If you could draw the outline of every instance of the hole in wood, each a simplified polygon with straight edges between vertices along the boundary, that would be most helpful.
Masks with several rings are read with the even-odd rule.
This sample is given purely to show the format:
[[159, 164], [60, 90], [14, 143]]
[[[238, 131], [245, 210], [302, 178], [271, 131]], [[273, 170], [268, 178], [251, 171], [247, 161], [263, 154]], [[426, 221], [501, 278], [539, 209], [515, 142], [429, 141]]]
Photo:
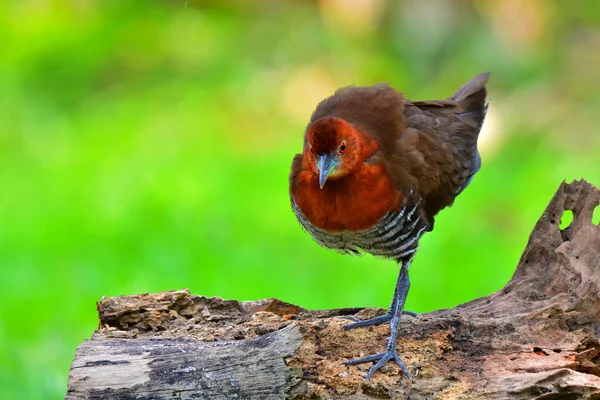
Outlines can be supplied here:
[[548, 355], [543, 349], [538, 347], [534, 347], [533, 350], [534, 353], [541, 356], [546, 356]]
[[570, 210], [565, 210], [559, 222], [559, 227], [561, 230], [565, 230], [566, 228], [570, 226], [573, 220], [573, 212]]
[[593, 215], [592, 218], [592, 223], [596, 225], [600, 225], [600, 206], [596, 206], [594, 209]]

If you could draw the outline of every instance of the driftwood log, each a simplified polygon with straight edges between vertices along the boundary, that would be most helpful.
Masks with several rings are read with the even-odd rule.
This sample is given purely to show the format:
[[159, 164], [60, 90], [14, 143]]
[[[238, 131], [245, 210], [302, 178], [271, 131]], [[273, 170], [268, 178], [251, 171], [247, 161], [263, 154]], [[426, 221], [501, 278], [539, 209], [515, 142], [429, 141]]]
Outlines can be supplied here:
[[[415, 378], [412, 382], [391, 362], [367, 382], [362, 376], [370, 365], [347, 367], [340, 362], [381, 351], [389, 333], [387, 325], [349, 331], [339, 329], [347, 323], [346, 314], [366, 318], [385, 313], [384, 309], [345, 309], [326, 311], [313, 311], [272, 299], [253, 302], [242, 302], [192, 295], [186, 290], [102, 299], [98, 304], [100, 329], [78, 348], [70, 370], [67, 399], [368, 399], [372, 398], [451, 399], [600, 399], [600, 227], [592, 223], [592, 213], [600, 201], [600, 191], [585, 181], [577, 181], [570, 184], [563, 183], [538, 221], [511, 281], [497, 293], [450, 309], [404, 318], [398, 349]], [[558, 223], [565, 210], [573, 210], [573, 222], [562, 231]]]

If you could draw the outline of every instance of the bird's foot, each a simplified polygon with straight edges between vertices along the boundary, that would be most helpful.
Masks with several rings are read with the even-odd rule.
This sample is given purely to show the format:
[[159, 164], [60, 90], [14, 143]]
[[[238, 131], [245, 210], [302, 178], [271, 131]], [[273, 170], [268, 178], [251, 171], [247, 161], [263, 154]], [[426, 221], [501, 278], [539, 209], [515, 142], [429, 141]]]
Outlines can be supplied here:
[[[343, 317], [354, 322], [341, 328], [342, 330], [346, 330], [377, 325], [391, 321], [392, 315], [389, 313], [384, 315], [377, 317], [365, 320], [361, 320], [353, 316], [347, 316]], [[408, 315], [414, 317], [418, 315], [413, 312], [403, 310], [402, 313], [404, 315]]]
[[408, 378], [412, 380], [412, 377], [408, 370], [406, 366], [400, 358], [397, 352], [395, 344], [393, 345], [388, 345], [388, 346], [385, 352], [352, 360], [342, 363], [347, 366], [376, 361], [378, 362], [372, 366], [364, 378], [366, 379], [370, 379], [374, 373], [386, 364], [389, 360], [394, 360], [397, 365], [401, 368], [403, 372]]

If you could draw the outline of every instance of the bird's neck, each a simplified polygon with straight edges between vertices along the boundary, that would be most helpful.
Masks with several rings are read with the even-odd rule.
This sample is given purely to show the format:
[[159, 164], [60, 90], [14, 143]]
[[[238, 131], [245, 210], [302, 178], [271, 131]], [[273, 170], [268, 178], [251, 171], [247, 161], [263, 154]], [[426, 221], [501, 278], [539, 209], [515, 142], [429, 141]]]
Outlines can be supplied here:
[[366, 230], [377, 224], [390, 210], [399, 210], [403, 201], [403, 194], [396, 189], [387, 175], [384, 167], [380, 165], [370, 165], [366, 163], [354, 170], [349, 174], [339, 178], [327, 181], [322, 190], [319, 186], [318, 175], [309, 169], [303, 169], [298, 176], [298, 182], [294, 195], [294, 200], [307, 219], [316, 227], [323, 230], [332, 232]]

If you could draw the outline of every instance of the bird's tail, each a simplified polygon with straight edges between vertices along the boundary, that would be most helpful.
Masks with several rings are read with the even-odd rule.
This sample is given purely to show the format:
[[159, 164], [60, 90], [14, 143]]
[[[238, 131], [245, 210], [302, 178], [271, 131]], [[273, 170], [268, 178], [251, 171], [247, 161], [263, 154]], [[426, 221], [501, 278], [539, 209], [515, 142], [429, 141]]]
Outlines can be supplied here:
[[484, 109], [486, 105], [486, 88], [485, 86], [489, 78], [490, 73], [481, 73], [463, 85], [451, 98], [451, 99], [460, 104], [465, 112], [480, 110]]
[[469, 161], [469, 167], [462, 183], [456, 190], [456, 195], [462, 192], [470, 183], [474, 175], [481, 167], [481, 159], [477, 147], [477, 139], [485, 118], [488, 106], [486, 99], [487, 92], [485, 86], [489, 78], [490, 73], [483, 73], [478, 75], [463, 85], [450, 99], [456, 103], [460, 111], [457, 115], [460, 119], [470, 129], [455, 131], [464, 138], [464, 133], [470, 131], [469, 138], [463, 151], [465, 156]]
[[485, 86], [489, 78], [490, 73], [486, 72], [478, 75], [463, 85], [450, 99], [456, 103], [461, 111], [458, 114], [459, 118], [467, 125], [479, 132], [483, 123], [487, 111], [488, 105], [486, 101], [487, 92]]

